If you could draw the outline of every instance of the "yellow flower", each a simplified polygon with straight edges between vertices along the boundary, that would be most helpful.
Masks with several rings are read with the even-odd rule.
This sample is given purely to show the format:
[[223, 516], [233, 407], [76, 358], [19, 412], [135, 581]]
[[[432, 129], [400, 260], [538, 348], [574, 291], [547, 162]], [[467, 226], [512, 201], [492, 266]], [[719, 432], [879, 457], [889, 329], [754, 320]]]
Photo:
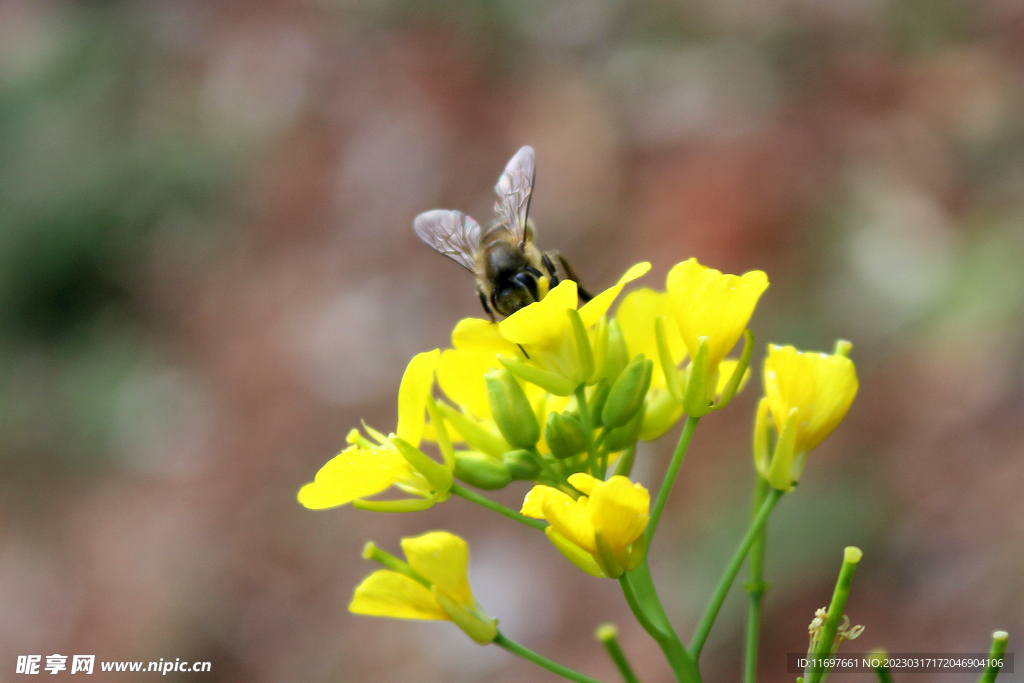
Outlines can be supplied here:
[[674, 314], [685, 344], [692, 355], [696, 352], [699, 337], [708, 337], [708, 364], [710, 369], [714, 369], [741, 337], [760, 296], [768, 286], [767, 275], [762, 271], [751, 271], [741, 276], [727, 274], [701, 265], [692, 258], [673, 267], [667, 276], [667, 291], [671, 301]]
[[489, 419], [491, 415], [485, 383], [483, 377], [487, 371], [502, 367], [497, 358], [499, 354], [511, 358], [523, 358], [518, 347], [501, 336], [497, 325], [487, 320], [475, 318], [466, 318], [458, 322], [451, 335], [453, 348], [441, 352], [437, 367], [437, 378], [440, 388], [453, 402], [466, 410], [476, 419]]
[[[755, 462], [760, 473], [777, 489], [788, 490], [797, 482], [804, 466], [807, 453], [819, 444], [844, 418], [858, 390], [858, 383], [854, 364], [845, 354], [849, 349], [848, 343], [840, 342], [835, 354], [799, 351], [791, 346], [769, 345], [764, 365], [765, 396], [760, 402], [755, 429]], [[767, 432], [769, 414], [778, 434], [773, 454], [769, 456]]]
[[[691, 364], [690, 378], [698, 377], [704, 383], [705, 395], [686, 408], [691, 414], [700, 415], [707, 411], [701, 405], [713, 399], [713, 393], [718, 381], [721, 362], [742, 336], [759, 298], [769, 284], [764, 271], [751, 271], [741, 276], [731, 275], [700, 265], [694, 258], [673, 266], [668, 275], [667, 291], [671, 301], [673, 313], [684, 342], [694, 360]], [[698, 359], [702, 339], [706, 350], [706, 360], [701, 368], [693, 367]]]
[[[442, 404], [442, 411], [454, 429], [453, 438], [465, 439], [472, 448], [496, 458], [511, 448], [502, 436], [494, 420], [488, 397], [484, 375], [489, 371], [503, 367], [498, 357], [526, 360], [519, 347], [501, 337], [498, 326], [486, 319], [466, 318], [458, 322], [452, 333], [452, 348], [441, 352], [436, 371], [438, 385], [447, 396], [463, 410], [459, 413]], [[524, 382], [523, 389], [534, 410], [538, 423], [543, 424], [549, 410], [564, 408], [567, 398], [554, 397], [536, 385]], [[541, 453], [549, 452], [542, 440], [538, 445]], [[434, 439], [428, 432], [424, 438]]]
[[[396, 432], [387, 437], [367, 426], [366, 430], [376, 443], [353, 430], [349, 435], [351, 446], [326, 463], [317, 474], [314, 481], [302, 487], [298, 494], [298, 501], [307, 508], [320, 509], [342, 505], [354, 501], [357, 507], [393, 511], [408, 511], [424, 509], [447, 497], [451, 482], [452, 463], [439, 464], [418, 450], [426, 425], [426, 412], [439, 350], [418, 354], [409, 362], [398, 391], [398, 418]], [[397, 501], [366, 501], [362, 499], [386, 490], [393, 485], [416, 497]]]
[[499, 323], [499, 331], [504, 339], [520, 346], [529, 359], [526, 363], [514, 360], [505, 365], [522, 378], [561, 396], [569, 395], [582, 384], [591, 380], [594, 372], [594, 364], [588, 331], [607, 311], [626, 283], [641, 276], [649, 270], [650, 264], [645, 262], [631, 267], [614, 286], [597, 295], [577, 310], [578, 294], [576, 282], [564, 280], [551, 290], [544, 298], [521, 309]]
[[636, 568], [642, 562], [646, 548], [646, 540], [643, 534], [649, 518], [650, 496], [644, 487], [619, 474], [605, 482], [585, 473], [575, 473], [568, 478], [569, 483], [583, 494], [576, 500], [561, 490], [538, 484], [526, 496], [521, 511], [525, 516], [547, 520], [550, 524], [545, 530], [550, 540], [569, 560], [593, 576], [615, 578]]
[[349, 610], [357, 614], [404, 619], [439, 620], [451, 620], [479, 644], [489, 644], [497, 635], [496, 620], [487, 616], [478, 605], [471, 591], [467, 577], [468, 557], [468, 544], [461, 538], [445, 531], [434, 531], [415, 537], [402, 539], [401, 545], [408, 562], [404, 563], [368, 544], [363, 557], [377, 559], [393, 569], [379, 570], [368, 576], [355, 590]]
[[[655, 331], [657, 317], [662, 316], [671, 318], [673, 309], [669, 295], [645, 287], [628, 293], [619, 305], [616, 315], [630, 358], [642, 353], [655, 362], [651, 384], [647, 397], [647, 405], [640, 433], [641, 440], [654, 440], [661, 437], [682, 416], [683, 408], [669, 390]], [[677, 325], [671, 324], [665, 327], [666, 344], [669, 358], [675, 367], [687, 357], [687, 350]], [[719, 373], [715, 388], [715, 396], [721, 396], [738, 363], [736, 359], [723, 359], [719, 365]], [[737, 389], [741, 389], [749, 375], [746, 371]]]

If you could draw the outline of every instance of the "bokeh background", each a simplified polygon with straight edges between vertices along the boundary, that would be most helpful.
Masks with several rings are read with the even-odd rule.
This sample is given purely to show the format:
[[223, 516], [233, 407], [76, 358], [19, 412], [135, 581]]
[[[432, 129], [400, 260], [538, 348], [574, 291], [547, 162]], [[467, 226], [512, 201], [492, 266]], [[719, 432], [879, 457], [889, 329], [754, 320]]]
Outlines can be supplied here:
[[[643, 681], [669, 681], [661, 655], [630, 617], [615, 583], [584, 577], [540, 537], [456, 499], [416, 515], [375, 515], [347, 508], [316, 513], [300, 508], [294, 496], [362, 419], [387, 431], [393, 425], [397, 384], [411, 354], [446, 344], [455, 320], [480, 313], [470, 276], [416, 241], [410, 222], [418, 211], [447, 206], [489, 219], [492, 186], [505, 162], [522, 143], [536, 147], [539, 171], [532, 212], [543, 248], [559, 247], [595, 290], [641, 259], [654, 262], [646, 284], [662, 288], [668, 267], [690, 256], [731, 273], [764, 268], [772, 282], [751, 324], [759, 338], [826, 351], [837, 337], [852, 339], [862, 390], [846, 422], [813, 456], [798, 491], [785, 499], [771, 522], [761, 674], [764, 681], [786, 681], [785, 653], [803, 651], [814, 609], [827, 603], [845, 544], [866, 550], [847, 611], [867, 632], [848, 651], [971, 652], [985, 651], [994, 628], [1010, 630], [1012, 652], [1024, 634], [1024, 6], [1014, 0], [550, 0], [2, 1], [0, 9], [0, 679], [10, 679], [17, 654], [95, 654], [99, 660], [210, 660], [202, 681], [552, 681], [556, 678], [499, 650], [475, 646], [452, 625], [368, 619], [346, 613], [351, 589], [372, 567], [358, 556], [368, 538], [396, 551], [398, 537], [446, 527], [470, 539], [477, 596], [512, 638], [605, 681], [617, 676], [591, 633], [602, 621], [614, 620]], [[679, 631], [690, 635], [712, 585], [746, 524], [752, 479], [749, 432], [760, 382], [756, 379], [728, 410], [703, 419], [651, 553], [654, 573]], [[744, 596], [735, 590], [704, 652], [706, 681], [739, 679]], [[667, 462], [676, 432], [638, 455], [638, 476], [653, 482]], [[516, 484], [497, 496], [515, 506], [526, 488]], [[914, 680], [969, 681], [975, 676], [919, 675]]]

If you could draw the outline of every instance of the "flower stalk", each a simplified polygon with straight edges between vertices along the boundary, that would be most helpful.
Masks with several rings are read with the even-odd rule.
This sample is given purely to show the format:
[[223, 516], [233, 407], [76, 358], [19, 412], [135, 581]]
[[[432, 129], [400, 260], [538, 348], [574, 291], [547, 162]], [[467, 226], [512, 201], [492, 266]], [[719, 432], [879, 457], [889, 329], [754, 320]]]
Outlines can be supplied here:
[[805, 683], [820, 683], [828, 673], [828, 669], [821, 665], [821, 661], [829, 658], [833, 652], [835, 639], [840, 625], [850, 589], [854, 572], [863, 554], [861, 550], [853, 546], [847, 546], [844, 551], [844, 558], [825, 620], [817, 637], [815, 652], [810, 657], [812, 664], [805, 673], [804, 679]]
[[724, 572], [704, 612], [689, 648], [690, 655], [696, 660], [699, 656], [728, 592], [750, 549], [762, 531], [771, 513], [784, 492], [774, 489], [765, 499]]

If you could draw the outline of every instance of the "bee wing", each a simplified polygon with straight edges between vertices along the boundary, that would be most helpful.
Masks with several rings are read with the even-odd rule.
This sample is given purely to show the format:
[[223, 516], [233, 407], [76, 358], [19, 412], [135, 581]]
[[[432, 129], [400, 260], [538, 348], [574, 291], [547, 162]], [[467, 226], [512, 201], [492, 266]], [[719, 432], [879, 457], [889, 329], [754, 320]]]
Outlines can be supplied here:
[[436, 251], [452, 259], [470, 271], [475, 272], [476, 254], [480, 241], [480, 227], [474, 219], [458, 211], [442, 210], [432, 210], [418, 215], [414, 221], [414, 230], [421, 240]]
[[506, 166], [495, 187], [497, 198], [495, 209], [498, 224], [492, 229], [506, 228], [514, 235], [521, 245], [527, 240], [527, 219], [536, 173], [536, 163], [534, 149], [529, 146], [523, 146], [510, 160]]

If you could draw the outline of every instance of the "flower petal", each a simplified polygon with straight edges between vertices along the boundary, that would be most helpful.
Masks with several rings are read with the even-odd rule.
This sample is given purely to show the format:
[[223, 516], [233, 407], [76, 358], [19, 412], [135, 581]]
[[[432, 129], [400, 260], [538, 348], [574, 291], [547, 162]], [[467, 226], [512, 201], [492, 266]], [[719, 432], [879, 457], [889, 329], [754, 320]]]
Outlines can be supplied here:
[[588, 499], [584, 496], [574, 501], [570, 496], [560, 499], [549, 495], [543, 502], [544, 517], [559, 534], [575, 544], [592, 553], [596, 550], [594, 535], [594, 527], [587, 505]]
[[858, 390], [858, 383], [853, 362], [844, 356], [812, 352], [801, 352], [791, 346], [769, 345], [769, 353], [764, 363], [764, 377], [765, 391], [777, 432], [781, 433], [792, 409], [797, 410], [795, 451], [802, 452], [814, 448], [832, 431], [845, 416]]
[[467, 410], [478, 419], [490, 418], [491, 414], [483, 376], [487, 371], [500, 366], [495, 352], [482, 348], [465, 347], [457, 349], [448, 349], [441, 353], [436, 370], [437, 380], [441, 389], [453, 402]]
[[589, 496], [595, 488], [603, 484], [603, 481], [587, 473], [580, 472], [572, 474], [568, 478], [569, 484], [582, 493]]
[[451, 620], [441, 607], [431, 591], [420, 583], [402, 574], [389, 570], [378, 570], [367, 577], [355, 590], [349, 611], [357, 614], [405, 619], [440, 620]]
[[632, 482], [625, 476], [615, 475], [594, 490], [591, 496], [589, 505], [594, 527], [599, 529], [611, 548], [616, 552], [621, 552], [643, 532], [649, 520], [650, 497], [649, 492], [641, 484]]
[[526, 516], [537, 519], [545, 519], [544, 512], [544, 504], [549, 499], [559, 501], [567, 500], [571, 502], [572, 498], [565, 493], [552, 487], [538, 484], [533, 487], [526, 495], [520, 513]]
[[320, 509], [332, 507], [348, 503], [355, 499], [373, 495], [386, 489], [398, 480], [412, 478], [412, 472], [407, 462], [393, 449], [363, 449], [353, 445], [327, 462], [317, 474], [314, 481], [302, 487], [298, 494], [298, 501], [307, 508]]
[[498, 324], [499, 330], [503, 338], [514, 344], [529, 345], [537, 344], [542, 345], [557, 343], [560, 338], [572, 332], [565, 311], [570, 308], [576, 309], [578, 298], [577, 284], [570, 280], [564, 280], [551, 290], [544, 298], [513, 313]]
[[589, 328], [600, 318], [605, 314], [626, 284], [644, 275], [650, 270], [651, 264], [647, 262], [642, 262], [631, 267], [619, 280], [615, 285], [595, 296], [578, 310], [585, 326]]
[[[668, 295], [649, 288], [640, 288], [626, 294], [619, 305], [615, 315], [623, 335], [630, 358], [642, 353], [654, 361], [651, 388], [658, 389], [666, 386], [665, 374], [661, 366], [660, 357], [655, 330], [655, 319], [661, 314], [671, 319], [671, 303]], [[687, 354], [687, 348], [682, 339], [677, 325], [670, 324], [665, 326], [666, 335], [672, 358], [677, 364], [683, 360]]]
[[468, 544], [461, 538], [445, 531], [434, 531], [415, 537], [402, 539], [401, 544], [409, 564], [414, 570], [456, 601], [469, 608], [473, 607], [474, 603], [467, 576], [468, 562]]
[[759, 298], [769, 284], [764, 271], [751, 271], [741, 276], [723, 274], [718, 270], [705, 267], [692, 258], [673, 267], [667, 276], [667, 290], [672, 302], [674, 314], [684, 341], [691, 354], [695, 352], [699, 337], [706, 336], [709, 341], [708, 365], [712, 370], [736, 344], [747, 325]]
[[415, 447], [419, 446], [424, 431], [427, 398], [430, 394], [433, 381], [433, 377], [440, 351], [436, 349], [431, 351], [418, 354], [411, 359], [401, 381], [398, 394], [398, 418], [396, 434]]

